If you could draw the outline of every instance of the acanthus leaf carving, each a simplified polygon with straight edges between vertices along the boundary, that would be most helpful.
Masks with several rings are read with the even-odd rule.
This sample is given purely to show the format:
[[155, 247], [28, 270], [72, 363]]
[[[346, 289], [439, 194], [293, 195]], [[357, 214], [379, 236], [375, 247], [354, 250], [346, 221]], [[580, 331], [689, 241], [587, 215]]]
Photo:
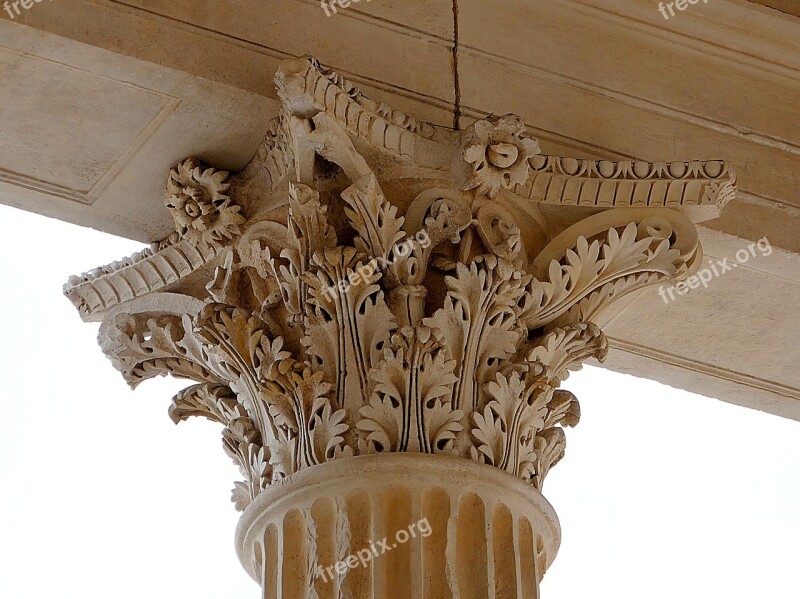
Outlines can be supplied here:
[[[315, 368], [323, 370], [329, 380], [334, 382], [339, 406], [355, 411], [367, 394], [369, 372], [382, 346], [389, 338], [396, 321], [384, 298], [384, 293], [378, 283], [382, 275], [370, 269], [365, 271], [363, 262], [358, 260], [360, 254], [353, 248], [337, 248], [316, 255], [314, 260], [318, 268], [308, 279], [311, 295], [305, 328], [306, 334], [302, 342]], [[360, 273], [356, 283], [350, 283], [351, 275]]]
[[201, 416], [213, 421], [227, 426], [233, 419], [246, 417], [246, 413], [243, 408], [238, 402], [235, 393], [228, 387], [224, 385], [206, 383], [202, 383], [185, 388], [173, 397], [172, 404], [169, 409], [169, 416], [176, 424], [194, 416]]
[[279, 364], [274, 377], [266, 383], [265, 392], [268, 398], [270, 414], [278, 435], [269, 443], [277, 473], [281, 476], [287, 476], [303, 468], [313, 466], [350, 453], [344, 446], [344, 435], [350, 427], [344, 422], [345, 410], [332, 411], [330, 393], [332, 385], [324, 380], [323, 372], [312, 372], [308, 365], [287, 358]]
[[[383, 195], [374, 174], [370, 173], [357, 181], [341, 194], [347, 205], [345, 212], [357, 235], [354, 242], [357, 249], [372, 257], [390, 258], [396, 245], [404, 236], [403, 225], [404, 219], [397, 216], [397, 208], [387, 201]], [[393, 288], [407, 281], [407, 275], [403, 276], [398, 272], [403, 261], [393, 260], [386, 270], [387, 287]]]
[[402, 451], [428, 453], [452, 451], [455, 437], [462, 429], [463, 412], [451, 407], [452, 386], [457, 380], [453, 373], [455, 361], [448, 359], [442, 341], [427, 327], [403, 327], [383, 350], [383, 361], [370, 372], [370, 379], [374, 382], [372, 394], [366, 405], [359, 410], [363, 419], [356, 425], [364, 435], [360, 446], [364, 452], [381, 452]]
[[535, 460], [534, 439], [543, 426], [547, 403], [552, 391], [548, 386], [542, 387], [513, 371], [508, 377], [498, 372], [495, 379], [487, 384], [487, 392], [491, 399], [482, 412], [476, 411], [473, 415], [475, 427], [471, 432], [478, 443], [471, 448], [471, 455], [474, 460], [489, 464], [524, 478], [532, 478]]
[[[175, 422], [201, 415], [223, 425], [224, 446], [246, 478], [235, 484], [233, 501], [242, 510], [267, 486], [301, 470], [361, 453], [402, 452], [447, 453], [502, 469], [540, 488], [546, 475], [565, 453], [564, 427], [576, 426], [581, 415], [577, 398], [559, 387], [585, 360], [604, 358], [608, 343], [594, 320], [616, 298], [656, 282], [688, 276], [701, 256], [693, 217], [711, 214], [731, 198], [734, 182], [732, 171], [723, 163], [614, 163], [539, 156], [538, 142], [525, 136], [525, 124], [514, 115], [480, 120], [463, 132], [435, 128], [368, 99], [350, 83], [312, 61], [299, 60], [278, 71], [281, 114], [252, 163], [233, 177], [188, 158], [174, 167], [168, 177], [166, 205], [175, 219], [176, 233], [135, 256], [71, 279], [65, 291], [86, 318], [106, 318], [99, 335], [103, 350], [131, 384], [167, 373], [199, 383], [176, 395], [169, 413]], [[657, 194], [659, 180], [674, 187], [690, 181], [683, 200], [665, 196], [649, 206], [623, 194], [632, 182]], [[580, 198], [571, 197], [574, 184], [542, 187], [542, 183], [571, 180], [603, 183], [581, 187]], [[407, 235], [428, 241], [401, 252], [396, 247]], [[540, 207], [564, 211], [552, 220]]]
[[509, 356], [515, 353], [522, 332], [518, 324], [517, 308], [529, 276], [515, 269], [514, 265], [493, 256], [483, 256], [468, 265], [458, 263], [456, 275], [446, 277], [448, 292], [444, 302], [444, 306], [423, 321], [425, 325], [438, 330], [457, 365], [455, 373], [458, 379], [453, 390], [453, 408], [469, 411], [477, 409], [481, 404], [481, 382], [490, 378], [489, 373]]
[[111, 360], [115, 367], [122, 372], [126, 381], [133, 387], [150, 378], [171, 374], [179, 378], [220, 383], [224, 380], [218, 378], [206, 368], [200, 347], [192, 337], [186, 334], [186, 325], [192, 321], [186, 316], [141, 314], [137, 316], [120, 313], [102, 324], [99, 336], [100, 344], [103, 351]]
[[209, 303], [195, 318], [193, 324], [194, 337], [200, 341], [208, 368], [223, 380], [228, 381], [262, 434], [267, 439], [274, 438], [274, 429], [269, 418], [268, 408], [261, 391], [262, 378], [261, 373], [268, 359], [276, 357], [272, 349], [281, 347], [267, 336], [265, 322], [243, 309], [223, 304]]
[[578, 323], [554, 328], [545, 335], [534, 342], [523, 344], [522, 354], [529, 368], [538, 375], [544, 377], [551, 386], [558, 387], [568, 376], [570, 370], [578, 370], [587, 359], [594, 357], [600, 361], [605, 359], [608, 348], [607, 340], [600, 328], [591, 323]]
[[540, 271], [544, 276], [533, 277], [530, 281], [525, 305], [520, 316], [528, 328], [536, 328], [552, 322], [577, 322], [590, 320], [613, 299], [652, 282], [685, 275], [688, 271], [687, 257], [669, 242], [672, 228], [668, 221], [660, 221], [660, 230], [628, 221], [620, 234], [614, 226], [608, 228], [602, 237], [590, 240], [583, 236], [572, 237], [575, 246], [567, 248], [562, 254], [558, 248], [562, 241], [557, 239], [550, 244], [556, 249], [546, 248], [536, 261]]
[[313, 189], [299, 183], [289, 185], [289, 210], [287, 247], [281, 251], [280, 256], [286, 263], [279, 262], [272, 256], [270, 250], [266, 249], [265, 262], [269, 265], [270, 273], [278, 283], [284, 304], [296, 325], [304, 316], [308, 292], [305, 275], [310, 271], [314, 255], [336, 245], [336, 235], [326, 218], [327, 208], [320, 203], [319, 196]]
[[234, 492], [232, 498], [238, 509], [243, 510], [261, 491], [269, 486], [273, 479], [273, 470], [268, 449], [262, 446], [260, 436], [256, 427], [248, 417], [234, 419], [223, 431], [223, 444], [226, 452], [239, 467], [246, 480], [235, 483]]
[[531, 475], [531, 482], [541, 492], [544, 480], [551, 468], [555, 465], [564, 457], [566, 448], [566, 436], [563, 429], [559, 427], [553, 427], [545, 430], [535, 437], [534, 443], [535, 447], [535, 460]]

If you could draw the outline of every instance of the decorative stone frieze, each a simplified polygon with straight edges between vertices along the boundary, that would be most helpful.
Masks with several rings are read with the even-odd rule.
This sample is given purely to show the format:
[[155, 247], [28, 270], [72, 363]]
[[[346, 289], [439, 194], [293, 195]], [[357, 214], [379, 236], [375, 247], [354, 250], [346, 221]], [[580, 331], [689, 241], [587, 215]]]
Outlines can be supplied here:
[[[399, 453], [447, 455], [424, 464], [470, 463], [477, 473], [489, 467], [529, 484], [536, 497], [549, 470], [565, 455], [565, 428], [579, 423], [578, 399], [559, 387], [588, 358], [604, 359], [607, 343], [595, 317], [617, 298], [651, 284], [686, 277], [702, 258], [694, 222], [715, 216], [733, 194], [735, 180], [728, 166], [718, 162], [665, 163], [586, 161], [544, 155], [515, 115], [478, 121], [463, 132], [437, 128], [367, 99], [356, 87], [309, 58], [284, 62], [275, 78], [283, 108], [253, 160], [242, 172], [230, 176], [191, 157], [173, 168], [167, 181], [166, 207], [175, 219], [176, 233], [135, 256], [71, 279], [64, 290], [86, 320], [101, 320], [100, 346], [131, 385], [167, 373], [196, 382], [174, 398], [169, 415], [177, 422], [197, 415], [223, 424], [224, 447], [243, 472], [232, 494], [237, 509], [268, 510], [268, 503], [256, 500], [276, 483], [330, 462]], [[264, 554], [243, 558], [249, 571], [266, 587]], [[276, 597], [312, 596], [298, 592], [276, 593]], [[532, 597], [520, 584], [514, 597]]]

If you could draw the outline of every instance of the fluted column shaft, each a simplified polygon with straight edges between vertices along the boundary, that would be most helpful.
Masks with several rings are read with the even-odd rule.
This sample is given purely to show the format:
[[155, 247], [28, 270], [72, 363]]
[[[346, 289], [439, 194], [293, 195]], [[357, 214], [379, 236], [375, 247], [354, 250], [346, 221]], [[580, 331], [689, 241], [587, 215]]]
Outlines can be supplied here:
[[353, 457], [308, 469], [265, 491], [244, 513], [237, 532], [237, 547], [242, 564], [262, 586], [264, 599], [332, 599], [342, 597], [360, 599], [538, 599], [538, 585], [560, 542], [560, 527], [552, 507], [534, 488], [513, 476], [490, 467], [448, 457], [416, 454]]

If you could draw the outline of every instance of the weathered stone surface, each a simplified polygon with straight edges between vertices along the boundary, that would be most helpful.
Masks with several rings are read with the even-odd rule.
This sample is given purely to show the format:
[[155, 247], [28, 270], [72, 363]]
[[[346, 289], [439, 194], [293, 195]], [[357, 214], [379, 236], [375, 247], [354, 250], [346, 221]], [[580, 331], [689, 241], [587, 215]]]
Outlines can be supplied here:
[[[749, 264], [733, 285], [722, 280], [667, 307], [655, 295], [632, 296], [610, 308], [609, 368], [630, 372], [755, 409], [800, 420], [800, 385], [790, 352], [800, 326], [796, 307], [800, 282], [800, 179], [797, 78], [800, 71], [800, 20], [746, 0], [716, 0], [695, 5], [666, 21], [652, 0], [560, 0], [556, 2], [387, 0], [356, 3], [329, 19], [317, 4], [293, 0], [259, 5], [244, 1], [226, 4], [197, 0], [114, 2], [106, 0], [63, 0], [39, 3], [13, 22], [0, 10], [0, 54], [13, 56], [1, 76], [8, 101], [0, 103], [6, 151], [0, 154], [0, 202], [147, 242], [158, 241], [170, 232], [173, 219], [160, 206], [164, 170], [190, 154], [227, 171], [244, 167], [280, 106], [272, 80], [282, 58], [310, 52], [354, 82], [372, 98], [442, 127], [466, 126], [491, 114], [516, 113], [545, 155], [612, 161], [661, 160], [671, 163], [710, 155], [737, 166], [738, 193], [722, 214], [699, 227], [707, 255], [720, 260], [766, 236], [776, 252]], [[742, 329], [751, 329], [761, 348], [742, 359]], [[93, 110], [98, 96], [91, 89], [102, 89], [104, 104], [117, 110]], [[647, 321], [649, 334], [625, 324]], [[76, 99], [65, 112], [63, 90]], [[39, 71], [47, 64], [48, 77], [24, 78]], [[164, 109], [152, 114], [154, 98], [164, 101]], [[765, 2], [782, 8], [781, 0]]]
[[[174, 220], [176, 232], [134, 256], [70, 279], [64, 290], [86, 320], [101, 320], [100, 345], [131, 385], [166, 373], [197, 382], [174, 398], [169, 415], [177, 422], [198, 414], [222, 424], [224, 446], [245, 477], [234, 487], [233, 502], [263, 525], [252, 540], [245, 531], [243, 563], [274, 597], [310, 597], [316, 583], [308, 574], [321, 555], [310, 544], [308, 512], [320, 501], [347, 502], [333, 487], [320, 494], [316, 481], [335, 478], [344, 490], [351, 479], [337, 473], [388, 459], [386, 472], [372, 474], [376, 496], [427, 492], [408, 481], [404, 491], [393, 490], [390, 464], [402, 464], [394, 482], [441, 469], [440, 490], [457, 502], [459, 473], [476, 477], [465, 516], [445, 521], [452, 543], [429, 550], [459, 572], [436, 570], [440, 596], [484, 596], [480, 589], [502, 585], [504, 597], [536, 597], [538, 583], [557, 546], [557, 523], [538, 493], [550, 468], [565, 455], [566, 429], [580, 419], [579, 401], [560, 384], [587, 359], [605, 359], [608, 341], [596, 322], [603, 311], [621, 297], [660, 282], [679, 280], [696, 271], [702, 258], [695, 223], [713, 217], [735, 196], [735, 176], [724, 162], [583, 161], [544, 155], [516, 115], [478, 120], [461, 132], [438, 128], [372, 100], [345, 78], [309, 58], [284, 61], [275, 79], [282, 110], [249, 166], [233, 176], [190, 158], [178, 163], [168, 176], [165, 205]], [[516, 521], [515, 559], [483, 558], [505, 574], [455, 563], [470, 559], [459, 535], [471, 538], [502, 495], [491, 496], [491, 480], [499, 494], [529, 483], [535, 527], [518, 521], [526, 508], [505, 506], [504, 522]], [[402, 560], [387, 560], [375, 589], [403, 583], [411, 566]], [[270, 525], [285, 528], [265, 559]], [[264, 506], [286, 492], [293, 496], [286, 510]], [[337, 556], [349, 542], [346, 531], [334, 535]], [[344, 528], [359, 520], [334, 509]], [[532, 573], [518, 567], [516, 559], [537, 563]], [[520, 585], [504, 586], [512, 569]], [[338, 587], [328, 586], [321, 596], [337, 596]], [[276, 579], [272, 568], [278, 562], [284, 575]], [[413, 597], [428, 596], [416, 585]], [[408, 514], [422, 517], [418, 504]]]

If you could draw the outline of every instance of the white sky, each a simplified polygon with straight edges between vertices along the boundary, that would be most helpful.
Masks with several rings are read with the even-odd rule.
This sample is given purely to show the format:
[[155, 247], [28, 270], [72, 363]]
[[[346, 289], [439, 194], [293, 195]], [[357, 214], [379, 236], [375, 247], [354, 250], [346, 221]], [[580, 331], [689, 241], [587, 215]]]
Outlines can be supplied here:
[[[197, 418], [175, 427], [166, 414], [172, 394], [189, 383], [166, 379], [147, 382], [132, 393], [95, 344], [97, 325], [83, 324], [60, 288], [67, 277], [140, 250], [141, 244], [0, 206], [5, 243], [0, 258], [0, 382], [0, 599], [140, 599], [256, 599], [260, 592], [237, 562], [232, 539], [238, 516], [229, 500], [232, 484], [240, 475], [221, 448], [220, 427]], [[569, 378], [565, 387], [577, 394], [582, 403], [583, 423], [568, 432], [567, 457], [548, 476], [544, 491], [562, 520], [562, 548], [542, 587], [543, 599], [610, 597], [617, 599], [753, 599], [797, 599], [800, 595], [800, 424], [605, 370], [587, 368]]]

